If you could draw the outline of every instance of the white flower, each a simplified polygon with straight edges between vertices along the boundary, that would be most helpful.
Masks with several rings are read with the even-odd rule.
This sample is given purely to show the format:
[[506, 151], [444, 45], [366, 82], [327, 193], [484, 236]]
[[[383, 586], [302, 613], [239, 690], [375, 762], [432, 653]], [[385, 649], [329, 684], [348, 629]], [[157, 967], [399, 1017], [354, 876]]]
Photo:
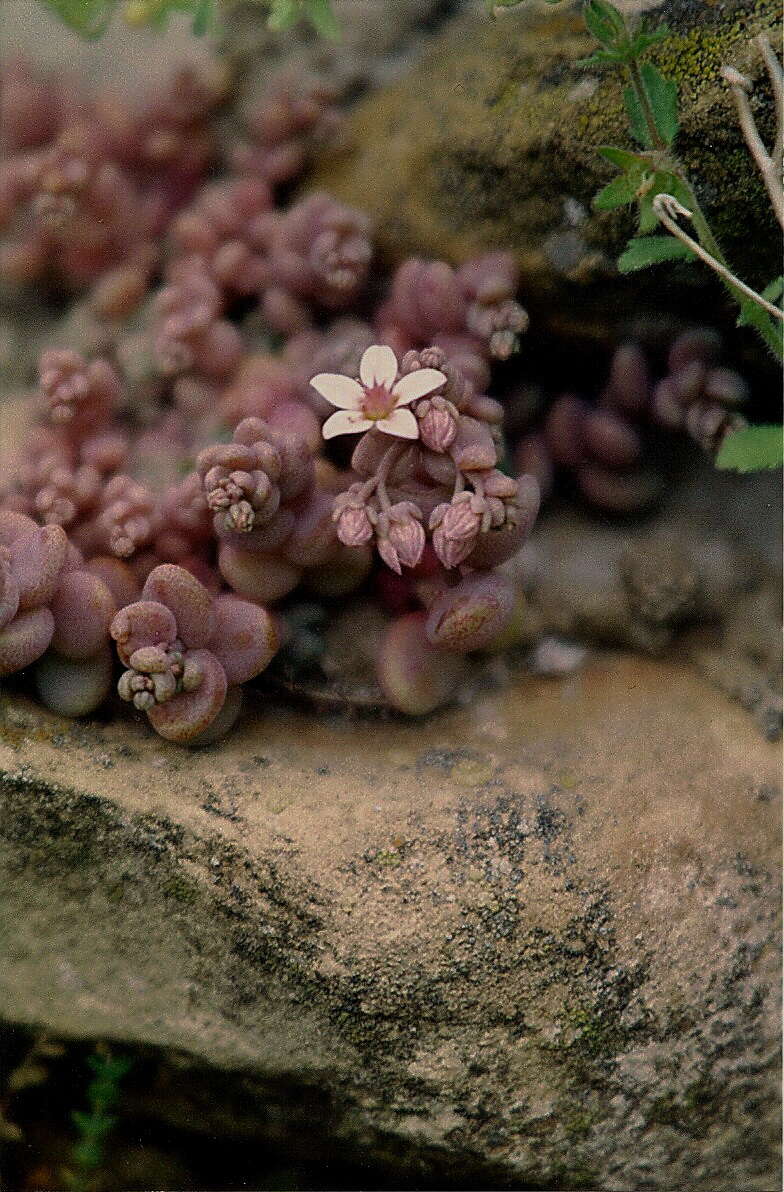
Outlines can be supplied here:
[[323, 438], [328, 439], [342, 434], [359, 433], [375, 428], [387, 434], [407, 439], [417, 439], [419, 435], [418, 423], [412, 412], [406, 408], [411, 402], [432, 392], [444, 384], [447, 378], [441, 371], [431, 368], [418, 369], [397, 380], [398, 362], [394, 352], [388, 346], [374, 345], [365, 350], [360, 363], [360, 381], [338, 374], [322, 373], [313, 377], [310, 383], [325, 399], [338, 408], [338, 412], [329, 417], [322, 428]]

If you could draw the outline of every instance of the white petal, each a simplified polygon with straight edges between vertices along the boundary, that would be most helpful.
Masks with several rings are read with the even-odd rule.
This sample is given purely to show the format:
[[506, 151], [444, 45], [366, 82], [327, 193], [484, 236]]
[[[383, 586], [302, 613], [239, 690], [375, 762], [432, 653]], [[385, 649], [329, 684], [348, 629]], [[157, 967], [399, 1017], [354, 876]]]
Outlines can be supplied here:
[[378, 420], [373, 424], [378, 430], [388, 434], [407, 439], [417, 439], [419, 435], [419, 427], [416, 419], [410, 410], [403, 408], [396, 408], [387, 419]]
[[358, 433], [372, 428], [376, 423], [363, 417], [352, 410], [340, 410], [329, 417], [322, 427], [322, 434], [324, 439], [329, 439], [338, 435]]
[[391, 388], [395, 380], [398, 369], [398, 363], [394, 351], [388, 346], [375, 345], [368, 348], [364, 353], [361, 359], [359, 372], [362, 383], [369, 388], [378, 383]]
[[405, 405], [418, 398], [427, 395], [446, 382], [447, 378], [440, 370], [429, 368], [421, 368], [401, 378], [393, 387], [393, 393], [396, 397], [398, 406]]
[[311, 379], [310, 384], [317, 392], [333, 405], [341, 409], [354, 410], [360, 409], [364, 392], [357, 380], [338, 374], [323, 373], [317, 375]]

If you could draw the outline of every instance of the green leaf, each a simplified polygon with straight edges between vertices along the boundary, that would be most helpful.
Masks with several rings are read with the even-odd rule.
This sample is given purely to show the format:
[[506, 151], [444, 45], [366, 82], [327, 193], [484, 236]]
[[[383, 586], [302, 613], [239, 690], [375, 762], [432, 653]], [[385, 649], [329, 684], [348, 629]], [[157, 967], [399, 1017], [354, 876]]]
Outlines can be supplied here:
[[282, 32], [292, 27], [298, 21], [301, 14], [301, 10], [297, 0], [271, 0], [271, 6], [267, 24], [270, 29], [277, 32]]
[[72, 1157], [76, 1166], [84, 1171], [92, 1171], [99, 1167], [103, 1159], [104, 1151], [102, 1144], [85, 1141], [76, 1144], [73, 1148]]
[[335, 41], [340, 38], [340, 27], [332, 9], [331, 0], [305, 0], [305, 12], [308, 19], [318, 34], [327, 39]]
[[[671, 144], [677, 134], [679, 126], [678, 115], [678, 92], [676, 83], [663, 77], [658, 70], [649, 63], [645, 63], [640, 68], [640, 72], [653, 116], [655, 126], [662, 139], [667, 145]], [[652, 147], [648, 127], [641, 103], [633, 87], [629, 86], [624, 91], [624, 101], [629, 119], [631, 131], [636, 140], [647, 149]]]
[[651, 63], [643, 63], [640, 70], [653, 113], [657, 129], [667, 145], [671, 145], [679, 129], [678, 108], [678, 88], [674, 80], [666, 79]]
[[202, 0], [194, 6], [193, 14], [192, 31], [195, 36], [204, 36], [216, 23], [216, 12], [211, 0]]
[[721, 469], [738, 471], [744, 473], [781, 467], [784, 462], [784, 428], [780, 425], [758, 425], [726, 434], [716, 460], [716, 466]]
[[620, 12], [606, 0], [587, 0], [583, 8], [583, 15], [586, 26], [590, 32], [601, 45], [608, 49], [617, 49], [628, 40], [625, 20]]
[[[780, 276], [769, 283], [761, 292], [761, 297], [774, 304], [779, 303], [784, 291], [784, 276]], [[755, 302], [748, 300], [741, 304], [741, 309], [737, 321], [737, 327], [753, 325], [753, 314], [760, 309]]]
[[578, 59], [576, 65], [584, 68], [596, 65], [615, 64], [626, 62], [626, 55], [619, 51], [601, 49], [586, 58]]
[[641, 104], [633, 87], [630, 86], [624, 89], [623, 96], [632, 135], [643, 146], [647, 148], [653, 148]]
[[775, 303], [781, 298], [784, 293], [784, 275], [776, 278], [767, 285], [763, 290], [761, 296], [771, 303]]
[[596, 195], [593, 201], [594, 208], [598, 210], [611, 210], [634, 203], [637, 199], [638, 191], [643, 179], [642, 172], [637, 166], [615, 178]]
[[695, 258], [688, 247], [674, 237], [663, 235], [632, 238], [628, 243], [627, 247], [618, 260], [618, 268], [621, 273], [627, 274], [655, 264], [669, 261]]
[[103, 33], [111, 18], [116, 0], [43, 0], [47, 7], [51, 8], [66, 25], [80, 33], [84, 38], [95, 38]]
[[596, 150], [603, 158], [622, 169], [627, 170], [635, 166], [645, 169], [649, 167], [650, 159], [649, 155], [639, 154], [612, 146], [601, 146]]
[[655, 171], [645, 189], [645, 193], [640, 196], [639, 207], [638, 229], [640, 233], [644, 234], [660, 229], [660, 222], [653, 209], [653, 201], [656, 195], [663, 193], [671, 194], [685, 206], [690, 208], [693, 200], [681, 181], [674, 175], [666, 171]]
[[670, 37], [672, 32], [669, 26], [665, 24], [654, 30], [637, 32], [632, 38], [630, 48], [635, 57], [639, 57], [648, 49], [653, 45], [658, 43]]

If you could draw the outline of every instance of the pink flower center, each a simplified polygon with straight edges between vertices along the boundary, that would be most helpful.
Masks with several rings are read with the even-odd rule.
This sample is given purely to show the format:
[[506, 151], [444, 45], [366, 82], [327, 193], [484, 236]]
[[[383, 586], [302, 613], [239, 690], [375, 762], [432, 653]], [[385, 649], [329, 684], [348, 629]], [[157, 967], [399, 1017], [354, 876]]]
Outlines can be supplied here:
[[362, 411], [365, 417], [370, 420], [379, 420], [388, 417], [396, 407], [397, 399], [391, 389], [379, 382], [372, 386], [364, 388], [364, 396], [362, 400]]

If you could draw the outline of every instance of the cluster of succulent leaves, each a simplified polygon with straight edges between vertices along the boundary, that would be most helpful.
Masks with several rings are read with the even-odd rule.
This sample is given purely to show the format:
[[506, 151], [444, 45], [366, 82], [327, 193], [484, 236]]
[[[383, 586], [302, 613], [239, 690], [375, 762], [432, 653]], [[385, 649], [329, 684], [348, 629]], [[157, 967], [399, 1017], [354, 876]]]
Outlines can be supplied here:
[[[87, 38], [99, 37], [106, 29], [116, 11], [120, 11], [129, 25], [144, 26], [159, 30], [165, 29], [173, 14], [183, 14], [190, 19], [193, 33], [202, 36], [217, 29], [222, 12], [232, 0], [41, 0], [47, 7], [55, 12], [65, 24]], [[339, 37], [339, 28], [330, 0], [253, 0], [266, 11], [269, 29], [282, 32], [302, 21], [309, 23], [320, 36], [334, 40]]]
[[[638, 146], [632, 150], [607, 145], [597, 150], [619, 173], [596, 197], [594, 207], [605, 212], [635, 204], [638, 210], [637, 230], [617, 262], [621, 273], [629, 273], [663, 262], [695, 259], [687, 244], [662, 231], [653, 205], [657, 195], [670, 195], [690, 212], [699, 241], [725, 267], [726, 261], [701, 210], [696, 195], [672, 149], [679, 130], [678, 92], [676, 83], [643, 58], [649, 49], [671, 35], [666, 24], [652, 30], [630, 23], [609, 0], [586, 0], [582, 8], [586, 26], [600, 48], [581, 63], [586, 66], [610, 66], [627, 71], [629, 82], [623, 93], [631, 134]], [[163, 28], [174, 12], [190, 15], [194, 34], [204, 34], [217, 26], [220, 5], [232, 0], [41, 0], [67, 24], [89, 38], [102, 34], [120, 2], [128, 23]], [[752, 427], [729, 434], [717, 458], [717, 467], [744, 471], [780, 466], [784, 457], [782, 427]], [[323, 37], [336, 39], [340, 32], [329, 0], [254, 0], [267, 10], [269, 28], [282, 31], [305, 19]], [[780, 330], [765, 311], [728, 282], [727, 287], [740, 308], [739, 325], [753, 326], [775, 355], [783, 356]], [[774, 279], [761, 294], [771, 303], [780, 302], [784, 283], [781, 277]], [[485, 0], [489, 10], [519, 7], [525, 0]]]
[[104, 1162], [107, 1140], [116, 1123], [117, 1119], [112, 1112], [118, 1103], [121, 1082], [133, 1064], [129, 1058], [96, 1051], [87, 1061], [94, 1075], [87, 1088], [88, 1109], [84, 1111], [76, 1110], [71, 1115], [78, 1136], [72, 1147], [69, 1167], [63, 1174], [65, 1181], [71, 1192], [89, 1192], [96, 1174]]
[[[625, 70], [629, 81], [623, 95], [631, 136], [637, 144], [633, 149], [605, 146], [598, 148], [599, 154], [619, 172], [593, 199], [596, 210], [608, 211], [630, 206], [637, 206], [637, 230], [618, 260], [619, 272], [628, 274], [659, 263], [696, 259], [686, 243], [663, 231], [653, 205], [657, 194], [670, 195], [690, 212], [701, 244], [723, 264], [727, 265], [673, 148], [679, 129], [678, 84], [662, 75], [656, 66], [642, 58], [652, 46], [671, 36], [666, 24], [651, 30], [632, 24], [607, 0], [586, 0], [582, 10], [586, 26], [600, 48], [580, 63], [584, 66], [610, 66]], [[715, 462], [719, 468], [748, 471], [780, 466], [784, 456], [782, 426], [756, 426], [728, 434]], [[782, 340], [780, 329], [762, 308], [729, 284], [725, 282], [740, 310], [738, 324], [754, 327], [771, 350], [781, 358]], [[771, 303], [780, 302], [784, 285], [781, 276], [768, 284], [761, 296]], [[525, 0], [485, 0], [490, 10], [519, 7]]]

